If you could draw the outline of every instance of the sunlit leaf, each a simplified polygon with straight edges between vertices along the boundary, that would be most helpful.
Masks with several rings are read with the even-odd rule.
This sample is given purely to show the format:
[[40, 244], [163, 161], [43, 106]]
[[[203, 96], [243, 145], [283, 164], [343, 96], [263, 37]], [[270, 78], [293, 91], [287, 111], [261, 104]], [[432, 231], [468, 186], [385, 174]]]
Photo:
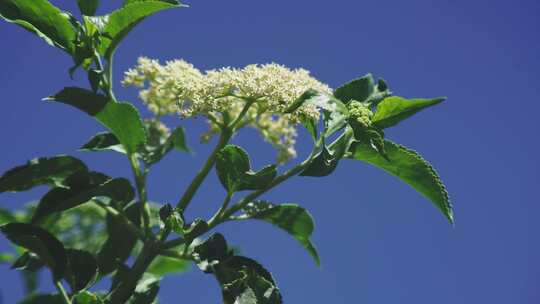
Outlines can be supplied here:
[[34, 33], [43, 39], [49, 44], [60, 48], [71, 54], [74, 50], [74, 42], [76, 35], [76, 31], [70, 20], [70, 16], [59, 9], [46, 0], [2, 0], [0, 3], [0, 16], [9, 22], [15, 23]]
[[424, 109], [440, 103], [445, 100], [445, 98], [423, 99], [405, 99], [401, 97], [393, 96], [384, 99], [379, 103], [372, 119], [374, 126], [381, 129], [387, 128], [397, 124], [401, 121], [410, 117], [411, 116]]
[[412, 187], [433, 202], [450, 221], [453, 222], [453, 213], [452, 208], [447, 191], [438, 174], [430, 164], [416, 152], [393, 142], [385, 140], [384, 145], [389, 161], [383, 157], [374, 149], [370, 145], [356, 143], [351, 146], [351, 151], [348, 157], [366, 162], [380, 168], [397, 177]]
[[77, 108], [94, 117], [101, 123], [111, 131], [125, 148], [128, 154], [136, 153], [139, 146], [144, 145], [146, 138], [145, 132], [138, 110], [129, 103], [121, 103], [108, 100], [104, 95], [96, 94], [91, 91], [85, 89], [74, 87], [68, 87], [54, 95], [46, 98], [46, 100], [62, 102]]

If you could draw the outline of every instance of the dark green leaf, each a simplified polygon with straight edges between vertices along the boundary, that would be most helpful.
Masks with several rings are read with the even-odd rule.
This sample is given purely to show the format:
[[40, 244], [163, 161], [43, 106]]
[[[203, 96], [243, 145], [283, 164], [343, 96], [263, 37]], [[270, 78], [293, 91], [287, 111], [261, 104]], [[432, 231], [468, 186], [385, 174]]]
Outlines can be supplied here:
[[335, 158], [329, 151], [325, 145], [322, 150], [315, 156], [313, 160], [307, 168], [298, 175], [303, 176], [321, 177], [326, 176], [330, 174], [334, 171], [337, 166], [339, 159]]
[[184, 131], [182, 127], [177, 127], [171, 134], [160, 121], [152, 120], [145, 120], [144, 123], [146, 129], [147, 139], [146, 145], [141, 153], [146, 164], [151, 165], [158, 162], [171, 151], [175, 148], [179, 150], [188, 152], [189, 151], [185, 143]]
[[440, 103], [445, 100], [445, 98], [423, 99], [406, 99], [395, 96], [384, 98], [378, 105], [373, 117], [372, 121], [375, 127], [382, 129], [390, 127], [426, 108]]
[[[109, 237], [102, 247], [98, 255], [98, 266], [100, 275], [105, 275], [115, 270], [127, 260], [137, 241], [137, 236], [131, 230], [127, 228], [121, 220], [109, 215], [107, 217], [107, 233]], [[140, 227], [141, 222], [140, 215], [140, 209], [138, 204], [130, 204], [124, 211], [129, 220], [137, 227]]]
[[7, 191], [14, 192], [27, 190], [39, 185], [47, 184], [53, 186], [64, 186], [63, 183], [66, 178], [77, 171], [86, 171], [87, 168], [83, 162], [73, 157], [64, 155], [48, 158], [38, 158], [30, 161], [24, 165], [16, 167], [4, 173], [0, 178], [0, 193]]
[[69, 87], [46, 99], [61, 102], [75, 107], [94, 117], [101, 123], [111, 131], [125, 148], [128, 154], [132, 154], [136, 152], [139, 146], [144, 145], [146, 138], [145, 131], [139, 114], [135, 107], [128, 103], [121, 103], [110, 101], [104, 96], [81, 88]]
[[95, 280], [98, 271], [97, 266], [97, 262], [93, 255], [87, 251], [72, 249], [67, 249], [66, 251], [68, 259], [68, 267], [65, 276], [66, 279], [70, 285], [73, 293], [76, 293], [87, 288]]
[[242, 303], [246, 304], [248, 303], [281, 304], [282, 302], [280, 293], [271, 274], [262, 266], [252, 259], [240, 256], [235, 256], [222, 235], [216, 232], [204, 242], [196, 246], [193, 251], [193, 258], [201, 270], [207, 273], [213, 273], [221, 285], [224, 302], [225, 304]]
[[183, 233], [186, 239], [192, 239], [197, 236], [204, 232], [208, 229], [208, 223], [205, 221], [199, 218], [197, 218], [192, 222], [190, 226], [185, 229], [184, 229]]
[[151, 274], [145, 273], [142, 279], [138, 283], [136, 287], [135, 291], [133, 295], [127, 302], [127, 304], [153, 304], [156, 298], [160, 288], [159, 286], [160, 278], [155, 276]]
[[91, 86], [93, 92], [96, 93], [100, 87], [101, 78], [103, 73], [103, 71], [94, 69], [90, 69], [88, 72], [88, 79]]
[[323, 110], [324, 125], [325, 127], [324, 136], [328, 137], [337, 131], [341, 129], [346, 125], [346, 121], [349, 114], [347, 107], [343, 102], [337, 99], [333, 96], [326, 94], [320, 94], [308, 100], [307, 102], [312, 104]]
[[[63, 304], [65, 303], [63, 299], [60, 295], [44, 294], [31, 294], [17, 304]], [[74, 303], [77, 304], [79, 303]]]
[[49, 191], [40, 201], [34, 215], [32, 222], [37, 223], [52, 213], [64, 211], [88, 202], [96, 197], [107, 197], [118, 203], [129, 203], [134, 197], [134, 190], [129, 181], [124, 178], [117, 178], [110, 180], [105, 176], [91, 172], [88, 174], [85, 172], [81, 174], [77, 173], [70, 177], [73, 181], [69, 189], [61, 188], [55, 188]]
[[312, 89], [309, 89], [306, 91], [289, 106], [284, 112], [285, 113], [292, 113], [300, 107], [307, 101], [322, 94], [317, 91]]
[[74, 49], [74, 42], [76, 35], [76, 31], [71, 22], [70, 16], [64, 13], [46, 0], [2, 0], [0, 3], [0, 14], [6, 21], [14, 23], [34, 33], [45, 40], [49, 44], [60, 48], [71, 54]]
[[214, 233], [204, 242], [194, 247], [193, 252], [193, 257], [199, 268], [206, 273], [212, 273], [214, 270], [214, 266], [218, 264], [222, 261], [227, 259], [231, 257], [233, 253], [229, 249], [226, 241], [222, 234], [218, 233]]
[[14, 261], [11, 267], [13, 269], [19, 270], [23, 270], [29, 272], [35, 272], [39, 270], [44, 266], [44, 262], [35, 254], [31, 252], [27, 251]]
[[99, 4], [99, 0], [77, 0], [77, 3], [82, 14], [88, 16], [90, 16], [94, 15], [97, 9]]
[[229, 259], [217, 265], [216, 264], [215, 275], [219, 282], [222, 288], [223, 299], [225, 304], [282, 304], [282, 298], [279, 290], [272, 276], [262, 265], [251, 259], [240, 256], [234, 256]]
[[293, 236], [309, 253], [318, 265], [320, 265], [320, 259], [314, 246], [309, 239], [314, 229], [314, 222], [310, 213], [305, 209], [295, 204], [286, 204], [276, 205], [263, 201], [258, 201], [253, 203], [249, 203], [244, 209], [246, 213], [243, 218], [263, 220], [284, 230]]
[[390, 161], [383, 158], [377, 151], [367, 144], [356, 143], [351, 146], [351, 151], [348, 157], [366, 162], [378, 167], [399, 178], [429, 199], [434, 203], [451, 222], [453, 222], [453, 213], [448, 194], [445, 187], [437, 173], [431, 165], [416, 152], [393, 142], [385, 140], [384, 145], [387, 154]]
[[42, 228], [30, 224], [18, 223], [10, 223], [0, 227], [0, 231], [13, 243], [26, 249], [38, 255], [43, 262], [52, 270], [54, 279], [58, 280], [62, 278], [66, 268], [67, 262], [67, 257], [66, 252], [62, 244], [58, 239]]
[[371, 74], [368, 74], [360, 78], [355, 79], [337, 88], [334, 92], [334, 96], [343, 102], [347, 103], [352, 100], [355, 100], [361, 102], [367, 101], [370, 96], [374, 93], [375, 89], [375, 83], [373, 78]]
[[304, 117], [303, 119], [302, 117], [302, 124], [306, 129], [311, 136], [312, 139], [314, 143], [316, 143], [318, 138], [318, 134], [317, 127], [315, 120], [311, 118]]
[[0, 225], [2, 225], [6, 223], [13, 222], [17, 221], [15, 216], [10, 210], [6, 209], [0, 208]]
[[185, 272], [189, 269], [190, 265], [190, 261], [168, 257], [162, 256], [158, 256], [151, 264], [147, 270], [147, 272], [154, 275], [158, 277], [162, 277], [166, 275], [173, 274], [177, 274]]
[[170, 137], [170, 140], [175, 148], [181, 151], [188, 152], [189, 152], [189, 149], [186, 144], [185, 139], [185, 133], [183, 128], [182, 127], [178, 127], [173, 130], [173, 131]]
[[170, 204], [166, 204], [160, 208], [159, 213], [160, 219], [165, 226], [169, 229], [179, 234], [184, 234], [184, 225], [185, 221], [182, 213], [179, 209], [173, 208]]
[[125, 149], [114, 135], [114, 134], [108, 132], [98, 133], [78, 150], [85, 151], [102, 151], [109, 150], [114, 151], [125, 154], [126, 153]]
[[266, 167], [257, 172], [252, 171], [248, 154], [240, 147], [233, 145], [226, 145], [218, 154], [216, 160], [216, 170], [221, 183], [229, 193], [245, 190], [255, 190], [262, 189], [270, 184], [274, 179], [277, 173], [276, 167], [272, 165]]
[[171, 8], [180, 7], [177, 3], [172, 3], [172, 1], [153, 0], [155, 1], [131, 1], [127, 3], [121, 8], [113, 12], [107, 16], [107, 20], [104, 29], [104, 34], [101, 47], [100, 48], [101, 54], [106, 56], [112, 54], [118, 45], [122, 40], [136, 25], [147, 17], [159, 11]]
[[87, 291], [85, 291], [78, 293], [74, 298], [74, 303], [72, 304], [103, 304], [104, 302], [96, 295], [92, 293]]

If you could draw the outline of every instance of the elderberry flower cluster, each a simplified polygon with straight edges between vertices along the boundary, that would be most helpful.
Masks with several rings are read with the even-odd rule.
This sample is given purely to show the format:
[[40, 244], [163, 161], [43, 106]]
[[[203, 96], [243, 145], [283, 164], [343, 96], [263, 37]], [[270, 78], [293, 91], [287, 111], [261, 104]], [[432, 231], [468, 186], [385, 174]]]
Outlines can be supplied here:
[[258, 130], [265, 140], [271, 143], [278, 151], [277, 162], [282, 163], [295, 156], [296, 126], [303, 117], [319, 120], [319, 112], [315, 104], [304, 104], [292, 113], [284, 114], [285, 110], [309, 88], [324, 93], [331, 93], [331, 89], [310, 75], [309, 71], [302, 69], [291, 69], [275, 63], [259, 65], [253, 64], [240, 69], [228, 67], [202, 72], [184, 60], [167, 61], [163, 66], [156, 60], [140, 57], [136, 67], [127, 71], [123, 81], [123, 86], [134, 86], [142, 88], [139, 96], [152, 112], [158, 116], [176, 113], [185, 118], [203, 116], [209, 118], [210, 130], [202, 136], [202, 140], [207, 140], [220, 131], [220, 124], [225, 123], [227, 119], [233, 119], [239, 115], [248, 101], [252, 105], [237, 126], [249, 126]]

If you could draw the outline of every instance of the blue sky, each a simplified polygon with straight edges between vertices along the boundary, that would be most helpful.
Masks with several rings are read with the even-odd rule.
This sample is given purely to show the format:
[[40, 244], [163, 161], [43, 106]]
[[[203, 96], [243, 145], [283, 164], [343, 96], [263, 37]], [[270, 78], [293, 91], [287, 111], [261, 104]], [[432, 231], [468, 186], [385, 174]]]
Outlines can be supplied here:
[[[448, 96], [448, 101], [388, 131], [386, 136], [418, 151], [434, 164], [448, 187], [455, 209], [456, 225], [452, 228], [427, 200], [388, 174], [358, 162], [342, 162], [335, 174], [322, 179], [298, 177], [266, 195], [271, 201], [299, 203], [311, 211], [318, 223], [313, 237], [322, 259], [322, 268], [317, 268], [303, 249], [289, 236], [263, 223], [234, 223], [219, 228], [231, 243], [242, 247], [243, 254], [256, 259], [272, 271], [288, 303], [540, 303], [540, 243], [538, 239], [540, 206], [538, 196], [540, 146], [538, 142], [540, 79], [540, 3], [531, 0], [513, 1], [406, 1], [390, 0], [368, 1], [192, 1], [189, 8], [165, 12], [146, 20], [125, 41], [117, 53], [115, 80], [142, 55], [162, 60], [184, 58], [202, 69], [270, 62], [309, 69], [318, 78], [334, 87], [368, 72], [386, 79], [395, 94], [407, 97]], [[65, 55], [14, 25], [2, 22], [0, 26], [0, 84], [3, 108], [0, 112], [0, 137], [2, 141], [0, 172], [35, 157], [69, 153], [86, 160], [92, 168], [116, 176], [129, 175], [128, 161], [112, 153], [84, 154], [75, 150], [102, 127], [86, 116], [67, 106], [45, 103], [39, 100], [65, 86], [85, 84], [82, 72], [72, 82], [66, 73], [71, 63]], [[157, 202], [175, 202], [184, 187], [199, 168], [211, 146], [199, 145], [198, 136], [205, 127], [202, 121], [182, 121], [172, 117], [166, 120], [170, 126], [181, 124], [189, 129], [188, 141], [196, 152], [194, 156], [179, 153], [170, 156], [150, 175], [149, 194]], [[160, 297], [163, 303], [175, 303], [180, 299], [190, 303], [219, 303], [219, 287], [212, 277], [193, 269], [185, 275], [165, 279]], [[193, 203], [188, 216], [208, 216], [224, 195], [213, 172]], [[246, 131], [233, 140], [248, 149], [257, 167], [271, 162], [274, 152], [253, 131]], [[1, 292], [5, 303], [13, 303], [23, 295], [17, 273], [0, 266]], [[44, 193], [44, 188], [21, 194], [1, 194], [0, 205], [14, 209]], [[134, 89], [117, 88], [117, 97], [135, 103], [146, 116]], [[62, 8], [73, 10], [75, 1], [52, 1]], [[309, 145], [305, 138], [298, 143], [301, 156], [308, 152]], [[121, 5], [119, 0], [106, 4], [110, 7]], [[7, 247], [7, 241], [1, 238], [0, 249]]]

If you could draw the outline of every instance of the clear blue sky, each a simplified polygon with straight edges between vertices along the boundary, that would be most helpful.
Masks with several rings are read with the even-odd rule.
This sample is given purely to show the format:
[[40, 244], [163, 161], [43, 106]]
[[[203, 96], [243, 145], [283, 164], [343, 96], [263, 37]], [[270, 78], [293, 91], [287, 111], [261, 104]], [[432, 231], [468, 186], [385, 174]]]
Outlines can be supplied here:
[[[300, 246], [290, 236], [262, 223], [232, 223], [220, 229], [232, 244], [241, 246], [244, 254], [260, 261], [274, 273], [287, 303], [456, 303], [475, 304], [540, 303], [540, 233], [539, 167], [540, 57], [540, 5], [538, 1], [467, 1], [389, 0], [367, 1], [207, 1], [190, 2], [191, 8], [165, 12], [148, 19], [126, 39], [117, 54], [115, 80], [119, 80], [122, 72], [134, 64], [140, 54], [164, 60], [183, 57], [202, 69], [273, 61], [311, 70], [315, 76], [334, 87], [352, 78], [370, 72], [386, 79], [395, 93], [407, 97], [448, 96], [448, 101], [388, 131], [387, 136], [422, 153], [438, 170], [450, 192], [455, 208], [456, 225], [453, 229], [428, 201], [393, 177], [359, 162], [343, 162], [334, 175], [320, 179], [298, 177], [265, 197], [276, 202], [296, 202], [313, 212], [317, 225], [313, 238], [322, 258], [322, 268], [317, 268]], [[21, 29], [2, 21], [0, 25], [0, 84], [3, 109], [0, 113], [0, 137], [2, 141], [0, 172], [34, 157], [70, 153], [87, 161], [92, 168], [116, 176], [129, 174], [128, 162], [114, 153], [86, 154], [74, 151], [101, 128], [92, 119], [64, 105], [44, 103], [40, 99], [67, 85], [83, 85], [85, 76], [78, 73], [74, 82], [66, 75], [71, 61], [62, 53]], [[157, 202], [174, 202], [203, 161], [211, 146], [198, 145], [198, 135], [204, 128], [202, 121], [188, 122], [170, 118], [170, 125], [183, 124], [191, 130], [187, 139], [196, 152], [195, 157], [177, 153], [156, 167], [150, 178], [150, 196]], [[219, 287], [212, 277], [193, 269], [185, 275], [164, 279], [161, 296], [162, 303], [219, 303]], [[223, 193], [213, 173], [195, 200], [189, 216], [206, 215], [220, 203]], [[248, 131], [234, 139], [251, 153], [257, 166], [270, 162], [274, 153], [254, 132]], [[0, 266], [0, 287], [5, 303], [14, 303], [23, 294], [17, 273]], [[0, 205], [15, 208], [45, 192], [43, 188], [23, 194], [1, 194]], [[117, 95], [140, 106], [135, 90], [118, 88]], [[60, 7], [73, 10], [75, 1], [53, 1]], [[305, 154], [309, 143], [301, 141], [298, 149]], [[1, 238], [0, 248], [7, 248], [7, 241]], [[118, 0], [107, 6], [120, 5]]]

